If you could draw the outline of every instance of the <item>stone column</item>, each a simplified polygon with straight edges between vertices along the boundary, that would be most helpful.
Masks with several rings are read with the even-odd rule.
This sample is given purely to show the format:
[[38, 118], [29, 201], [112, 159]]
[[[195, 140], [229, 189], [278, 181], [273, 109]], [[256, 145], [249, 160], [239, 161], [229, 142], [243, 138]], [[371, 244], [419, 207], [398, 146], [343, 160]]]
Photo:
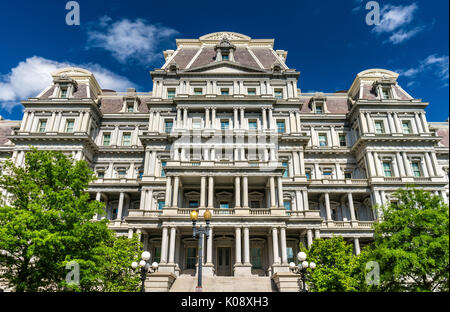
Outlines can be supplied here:
[[406, 173], [408, 177], [409, 177], [413, 176], [411, 168], [411, 165], [409, 160], [406, 154], [406, 152], [402, 152], [404, 166], [405, 166]]
[[360, 113], [360, 117], [361, 125], [362, 129], [361, 129], [363, 134], [364, 134], [368, 132], [367, 126], [367, 122], [365, 117], [365, 113], [361, 112]]
[[375, 166], [377, 174], [377, 176], [384, 176], [380, 161], [379, 156], [378, 158], [378, 153], [376, 152], [373, 153], [374, 158]]
[[124, 199], [125, 193], [121, 192], [120, 194], [118, 208], [117, 219], [115, 220], [121, 220], [122, 218], [124, 202]]
[[369, 112], [366, 112], [366, 117], [368, 125], [369, 133], [374, 133], [375, 131], [374, 132], [374, 127], [373, 122], [371, 116]]
[[177, 128], [181, 128], [182, 126], [182, 115], [181, 108], [178, 107], [177, 110]]
[[250, 248], [249, 233], [249, 229], [248, 227], [244, 227], [244, 264], [250, 264]]
[[272, 228], [272, 236], [273, 250], [273, 254], [274, 264], [278, 263], [279, 265], [280, 261], [279, 255], [278, 238], [278, 232], [277, 228]]
[[271, 108], [269, 108], [269, 129], [271, 129], [272, 131], [273, 127], [273, 109]]
[[183, 127], [185, 130], [188, 126], [188, 109], [186, 108], [184, 108], [183, 113]]
[[233, 109], [234, 113], [234, 120], [233, 129], [239, 129], [239, 123], [238, 110], [235, 106]]
[[267, 128], [267, 112], [266, 108], [263, 108], [262, 111], [262, 124], [263, 130], [266, 130]]
[[211, 128], [215, 129], [216, 127], [216, 108], [212, 108], [212, 113], [211, 124]]
[[235, 177], [235, 208], [241, 208], [241, 197], [240, 190], [241, 186], [240, 185], [240, 177]]
[[283, 190], [282, 181], [282, 177], [278, 177], [277, 179], [278, 185], [278, 207], [280, 208], [284, 208], [284, 203]]
[[431, 176], [435, 176], [434, 169], [431, 162], [431, 159], [428, 152], [426, 152], [425, 155], [425, 159], [428, 170], [429, 175]]
[[354, 209], [353, 198], [352, 193], [348, 193], [348, 199], [349, 207], [350, 211], [351, 221], [356, 221], [355, 211]]
[[359, 238], [355, 237], [354, 240], [355, 254], [358, 255], [360, 254], [360, 249]]
[[312, 229], [307, 229], [307, 247], [310, 248], [312, 244], [313, 238], [313, 234]]
[[205, 128], [210, 128], [210, 110], [211, 109], [207, 108], [205, 110]]
[[167, 177], [166, 180], [166, 185], [165, 202], [165, 206], [168, 207], [170, 206], [171, 202], [171, 177]]
[[213, 229], [211, 226], [209, 232], [209, 236], [207, 239], [207, 254], [206, 263], [212, 265], [213, 245]]
[[375, 176], [376, 174], [374, 166], [374, 161], [373, 156], [371, 151], [367, 152], [367, 157], [369, 176]]
[[276, 208], [275, 185], [275, 177], [271, 177], [269, 178], [270, 184], [270, 194], [271, 204], [271, 208]]
[[213, 199], [214, 187], [214, 177], [210, 176], [209, 178], [208, 189], [208, 208], [211, 209], [214, 207]]
[[425, 133], [429, 133], [430, 132], [428, 126], [425, 115], [425, 113], [420, 113], [420, 117], [422, 121], [422, 128]]
[[396, 155], [397, 165], [399, 169], [399, 172], [401, 176], [406, 176], [405, 167], [403, 163], [402, 156], [401, 158], [400, 152], [397, 152]]
[[438, 168], [440, 168], [438, 162], [436, 155], [436, 153], [434, 152], [430, 152], [430, 154], [432, 161], [433, 170], [435, 174], [435, 176], [439, 176], [439, 172]]
[[303, 204], [304, 210], [309, 210], [308, 194], [307, 190], [303, 190], [302, 192], [303, 196]]
[[315, 229], [315, 236], [314, 234], [315, 238], [316, 239], [320, 239], [320, 229]]
[[324, 195], [325, 201], [326, 212], [327, 220], [328, 221], [332, 220], [331, 211], [330, 206], [329, 193], [325, 193]]
[[249, 177], [245, 176], [243, 178], [243, 208], [247, 208], [249, 207], [248, 198], [248, 178]]
[[241, 108], [240, 111], [240, 129], [244, 129], [245, 127], [245, 122], [244, 124], [245, 118], [245, 112], [244, 108]]
[[296, 119], [297, 125], [297, 132], [301, 132], [301, 121], [300, 114], [299, 112], [295, 112]]
[[161, 248], [161, 252], [160, 263], [167, 263], [167, 258], [168, 236], [168, 230], [167, 226], [163, 226], [162, 229], [162, 237]]
[[172, 207], [178, 207], [178, 200], [179, 188], [180, 178], [177, 176], [175, 176], [174, 179], [173, 196]]
[[418, 112], [415, 112], [414, 115], [415, 122], [417, 130], [419, 134], [423, 133], [422, 123], [421, 122]]
[[203, 176], [201, 178], [201, 182], [200, 199], [200, 208], [205, 208], [206, 206], [206, 178], [207, 177]]
[[286, 245], [287, 247], [286, 240], [286, 229], [285, 227], [281, 227], [280, 229], [281, 243], [281, 252], [282, 264], [287, 264], [287, 252]]
[[394, 121], [392, 115], [392, 113], [387, 113], [388, 118], [388, 122], [390, 130], [390, 133], [397, 133], [396, 126], [395, 128]]
[[172, 264], [174, 263], [175, 255], [175, 249], [176, 231], [176, 227], [171, 227], [170, 232], [170, 246], [169, 259], [169, 263]]
[[241, 245], [241, 229], [240, 227], [236, 227], [235, 230], [235, 251], [236, 255], [235, 258], [236, 264], [242, 264], [241, 251], [242, 250]]

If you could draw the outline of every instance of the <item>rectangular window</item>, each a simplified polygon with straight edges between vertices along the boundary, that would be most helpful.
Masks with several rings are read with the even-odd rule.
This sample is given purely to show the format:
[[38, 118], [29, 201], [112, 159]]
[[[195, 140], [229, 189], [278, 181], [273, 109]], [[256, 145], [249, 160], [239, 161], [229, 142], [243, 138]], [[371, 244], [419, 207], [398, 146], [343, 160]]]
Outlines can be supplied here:
[[202, 95], [203, 93], [203, 89], [201, 88], [195, 88], [194, 90], [194, 94], [197, 95]]
[[259, 247], [252, 247], [251, 250], [251, 260], [252, 268], [256, 269], [260, 269], [262, 268], [261, 253], [261, 248]]
[[128, 103], [127, 106], [127, 112], [130, 113], [134, 112], [134, 103]]
[[421, 170], [419, 162], [413, 162], [412, 164], [412, 168], [414, 177], [421, 177], [421, 175], [422, 177]]
[[287, 253], [287, 257], [288, 263], [294, 262], [295, 263], [294, 251], [292, 247], [287, 247], [286, 249]]
[[260, 202], [258, 201], [250, 201], [250, 208], [255, 209], [260, 208]]
[[323, 147], [328, 145], [327, 140], [327, 135], [322, 133], [323, 134], [319, 134], [319, 146]]
[[292, 207], [291, 206], [291, 201], [284, 201], [284, 208], [289, 211], [290, 211]]
[[193, 247], [188, 247], [186, 250], [186, 269], [196, 269], [197, 255], [197, 248]]
[[222, 61], [228, 61], [229, 59], [229, 55], [227, 54], [223, 54], [222, 57]]
[[247, 94], [250, 95], [256, 95], [256, 89], [254, 88], [250, 88], [248, 89], [247, 90]]
[[229, 128], [229, 120], [223, 119], [225, 120], [221, 120], [221, 129], [224, 130], [228, 130]]
[[227, 88], [225, 89], [221, 89], [221, 95], [229, 95], [229, 89]]
[[172, 99], [176, 96], [176, 92], [175, 89], [168, 89], [168, 99]]
[[118, 177], [121, 178], [126, 178], [127, 172], [128, 171], [124, 170], [120, 169], [119, 171], [118, 169]]
[[173, 121], [171, 120], [166, 120], [165, 123], [165, 133], [171, 133], [173, 128]]
[[317, 114], [323, 114], [323, 106], [321, 105], [316, 105], [315, 112]]
[[97, 174], [97, 176], [99, 179], [103, 179], [105, 175], [104, 171], [99, 171]]
[[328, 169], [323, 169], [323, 174], [324, 178], [330, 178], [332, 175], [332, 169], [326, 168]]
[[390, 92], [389, 88], [383, 88], [382, 91], [382, 98], [385, 99], [390, 99]]
[[307, 180], [311, 180], [311, 170], [307, 170], [305, 171], [305, 175], [307, 179]]
[[410, 122], [409, 121], [405, 121], [403, 122], [402, 123], [403, 129], [403, 133], [406, 134], [410, 134], [411, 132]]
[[194, 121], [193, 119], [193, 129], [201, 129], [202, 123], [203, 122], [199, 119], [195, 119]]
[[229, 207], [229, 202], [220, 202], [220, 209], [228, 209]]
[[257, 130], [257, 121], [255, 120], [249, 120], [248, 122], [249, 126], [249, 130]]
[[154, 247], [153, 252], [153, 261], [158, 263], [160, 262], [161, 254], [161, 247]]
[[199, 202], [197, 201], [189, 201], [189, 208], [198, 208], [199, 206]]
[[392, 172], [391, 163], [389, 162], [383, 162], [383, 166], [384, 174], [385, 177], [392, 177]]
[[167, 163], [166, 161], [162, 161], [161, 164], [162, 168], [161, 173], [161, 177], [165, 177], [165, 170], [164, 166], [165, 167]]
[[131, 146], [131, 133], [123, 133], [123, 137], [122, 144], [124, 146]]
[[289, 175], [289, 170], [288, 163], [289, 162], [285, 161], [281, 163], [283, 164], [282, 165], [285, 169], [283, 175], [283, 177], [288, 177]]
[[67, 120], [66, 125], [66, 132], [68, 133], [72, 133], [74, 131], [74, 127], [75, 121], [73, 120]]
[[285, 133], [285, 124], [284, 120], [277, 120], [277, 129], [278, 133]]
[[143, 170], [139, 170], [138, 173], [138, 178], [141, 179], [142, 179], [144, 172]]
[[352, 173], [350, 172], [346, 172], [344, 173], [345, 179], [352, 179]]
[[111, 135], [110, 133], [106, 133], [104, 134], [103, 135], [103, 145], [105, 146], [109, 146], [110, 144], [111, 139]]
[[163, 200], [159, 200], [158, 203], [158, 210], [163, 210], [163, 209], [165, 205], [165, 201]]
[[45, 132], [47, 124], [47, 120], [45, 119], [41, 120], [39, 122], [39, 127], [38, 132], [41, 133]]
[[375, 121], [375, 128], [376, 134], [383, 134], [385, 133], [384, 128], [384, 123], [381, 121]]
[[344, 134], [339, 134], [339, 138], [340, 146], [342, 147], [346, 147], [347, 145], [346, 135]]
[[68, 96], [68, 88], [66, 87], [61, 87], [60, 92], [60, 97], [63, 98], [67, 98]]
[[278, 99], [283, 99], [283, 93], [282, 89], [275, 89], [274, 92], [275, 98]]

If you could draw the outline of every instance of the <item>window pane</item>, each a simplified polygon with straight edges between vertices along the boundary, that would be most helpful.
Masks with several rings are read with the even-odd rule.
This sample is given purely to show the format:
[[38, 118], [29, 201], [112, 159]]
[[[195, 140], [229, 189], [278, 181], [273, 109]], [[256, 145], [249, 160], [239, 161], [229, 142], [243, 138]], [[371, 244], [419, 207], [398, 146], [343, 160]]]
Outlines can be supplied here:
[[220, 204], [220, 208], [223, 209], [228, 209], [229, 207], [229, 203], [227, 202], [221, 202]]
[[413, 173], [415, 177], [419, 177], [421, 176], [421, 172], [419, 163], [416, 162], [412, 163], [412, 165]]
[[221, 89], [221, 95], [229, 95], [229, 89]]
[[391, 177], [392, 175], [391, 168], [391, 164], [388, 162], [383, 162], [383, 167], [385, 176], [387, 177]]
[[229, 59], [229, 55], [225, 54], [223, 55], [222, 56], [222, 60], [224, 61], [228, 61]]
[[165, 132], [167, 133], [171, 133], [173, 128], [173, 121], [166, 121], [165, 124]]
[[347, 146], [346, 140], [346, 136], [342, 134], [340, 136], [339, 134], [340, 146], [343, 147]]
[[283, 174], [283, 177], [288, 177], [289, 175], [288, 169], [289, 170], [288, 166], [288, 162], [282, 162], [282, 166], [285, 167], [285, 170]]
[[316, 106], [316, 113], [318, 114], [322, 114], [323, 112], [323, 110], [322, 106]]
[[406, 134], [410, 134], [410, 127], [408, 122], [405, 122], [401, 125], [403, 125], [403, 132]]
[[280, 99], [284, 98], [283, 97], [283, 93], [282, 90], [275, 90], [275, 98]]
[[39, 131], [40, 133], [45, 132], [47, 124], [47, 120], [41, 120], [39, 126]]
[[226, 130], [229, 129], [229, 121], [227, 120], [222, 120], [221, 123], [221, 128], [222, 130]]
[[163, 209], [165, 205], [165, 201], [158, 201], [158, 209], [161, 210]]
[[257, 269], [262, 267], [261, 262], [261, 248], [259, 247], [255, 247], [251, 248], [251, 263], [253, 267], [253, 268]]
[[257, 128], [257, 121], [252, 120], [250, 121], [249, 122], [249, 129], [252, 130], [256, 130]]
[[162, 161], [161, 164], [162, 167], [161, 174], [162, 177], [165, 177], [165, 171], [164, 167], [166, 166], [166, 162], [164, 161]]
[[68, 122], [67, 120], [66, 131], [67, 132], [73, 132], [74, 125], [74, 121], [73, 120], [69, 120]]
[[327, 136], [323, 134], [319, 135], [319, 146], [327, 146]]
[[173, 99], [174, 98], [176, 94], [175, 90], [168, 90], [168, 97], [169, 99]]
[[277, 127], [278, 133], [285, 133], [285, 125], [284, 121], [277, 121]]
[[123, 136], [123, 145], [126, 146], [130, 146], [131, 144], [131, 133], [124, 133]]
[[61, 98], [67, 98], [68, 93], [68, 89], [66, 88], [61, 88]]
[[286, 210], [290, 211], [291, 209], [291, 202], [289, 201], [284, 201], [284, 206]]
[[103, 145], [105, 146], [109, 146], [110, 144], [111, 135], [109, 134], [104, 134], [103, 139]]

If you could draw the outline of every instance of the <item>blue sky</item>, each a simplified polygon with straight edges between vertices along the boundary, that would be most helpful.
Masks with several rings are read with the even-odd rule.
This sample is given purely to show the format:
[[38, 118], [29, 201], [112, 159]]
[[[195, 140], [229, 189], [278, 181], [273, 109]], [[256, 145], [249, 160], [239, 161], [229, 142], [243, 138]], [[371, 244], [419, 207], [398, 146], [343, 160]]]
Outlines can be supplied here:
[[288, 50], [287, 65], [301, 72], [299, 86], [303, 92], [348, 90], [357, 73], [368, 68], [386, 68], [400, 73], [399, 84], [414, 97], [431, 103], [427, 110], [428, 120], [443, 121], [449, 117], [449, 12], [449, 0], [378, 1], [381, 9], [381, 22], [378, 26], [366, 24], [366, 0], [321, 1], [303, 0], [277, 2], [271, 1], [140, 1], [134, 0], [120, 1], [80, 0], [81, 26], [66, 26], [66, 0], [14, 1], [0, 1], [0, 34], [3, 42], [0, 51], [0, 115], [8, 119], [20, 119], [22, 115], [20, 101], [37, 95], [50, 81], [49, 73], [58, 68], [69, 65], [83, 66], [94, 72], [103, 87], [123, 91], [128, 87], [135, 87], [140, 91], [151, 91], [152, 87], [149, 71], [163, 64], [162, 50], [176, 48], [175, 38], [197, 38], [205, 34], [218, 31], [234, 31], [256, 38], [275, 38], [275, 49]]

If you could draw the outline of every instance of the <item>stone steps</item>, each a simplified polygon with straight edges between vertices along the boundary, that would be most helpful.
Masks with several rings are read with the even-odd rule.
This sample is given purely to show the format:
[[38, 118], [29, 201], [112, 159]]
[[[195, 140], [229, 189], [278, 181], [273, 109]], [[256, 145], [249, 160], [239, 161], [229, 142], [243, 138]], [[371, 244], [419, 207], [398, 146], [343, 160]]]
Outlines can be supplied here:
[[[271, 292], [278, 291], [272, 285], [271, 277], [203, 277], [202, 283], [203, 288], [203, 292]], [[197, 277], [189, 276], [184, 276], [182, 275], [176, 279], [169, 292], [194, 292], [197, 284]]]

